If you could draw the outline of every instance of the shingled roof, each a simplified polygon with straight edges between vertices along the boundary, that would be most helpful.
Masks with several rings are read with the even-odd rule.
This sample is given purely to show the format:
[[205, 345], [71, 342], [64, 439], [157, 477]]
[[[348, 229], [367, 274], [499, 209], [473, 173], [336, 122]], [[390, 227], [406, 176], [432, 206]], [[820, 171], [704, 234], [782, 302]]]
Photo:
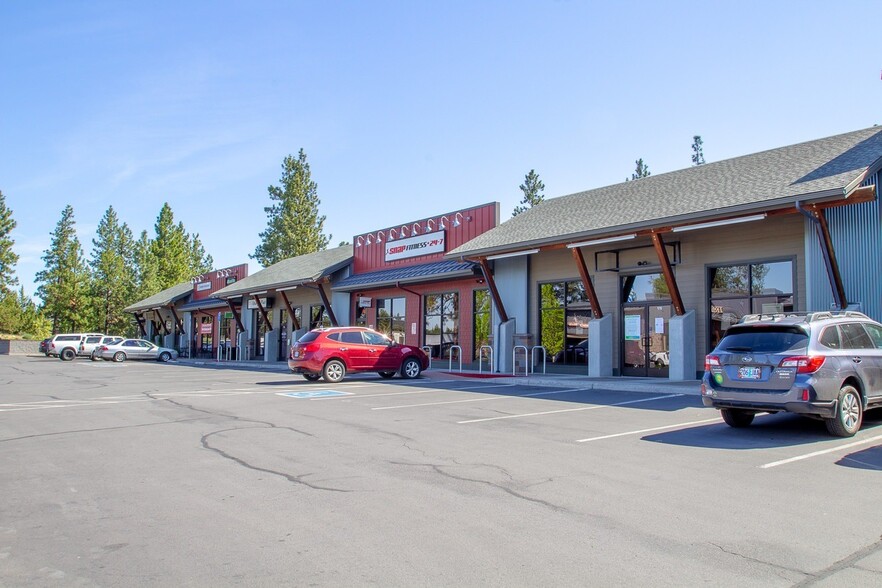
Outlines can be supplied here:
[[193, 285], [190, 281], [180, 283], [164, 290], [145, 299], [135, 303], [123, 309], [124, 312], [133, 313], [154, 309], [167, 306], [172, 303], [185, 297], [193, 291]]
[[239, 281], [213, 293], [215, 298], [229, 298], [260, 291], [304, 284], [314, 282], [344, 267], [350, 263], [353, 257], [352, 244], [286, 259], [246, 277]]
[[447, 258], [474, 257], [545, 245], [564, 243], [648, 229], [758, 212], [793, 205], [796, 201], [809, 202], [846, 196], [879, 167], [882, 156], [882, 126], [857, 131], [712, 163], [547, 200], [448, 253]]

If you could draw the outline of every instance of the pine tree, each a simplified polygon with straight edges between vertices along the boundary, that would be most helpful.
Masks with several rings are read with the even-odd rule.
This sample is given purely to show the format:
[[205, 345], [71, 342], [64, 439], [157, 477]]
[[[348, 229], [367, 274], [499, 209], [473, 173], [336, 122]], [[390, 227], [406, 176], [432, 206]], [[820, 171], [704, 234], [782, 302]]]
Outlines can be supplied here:
[[131, 317], [122, 309], [137, 300], [135, 296], [136, 284], [136, 275], [134, 259], [135, 244], [132, 232], [126, 223], [121, 224], [115, 211], [111, 205], [98, 225], [89, 264], [91, 268], [91, 292], [93, 305], [92, 324], [101, 327], [104, 333], [112, 333], [125, 334], [131, 331]]
[[190, 250], [190, 273], [191, 277], [201, 275], [208, 272], [212, 269], [214, 264], [212, 256], [206, 253], [205, 249], [199, 237], [199, 233], [195, 233], [189, 236]]
[[163, 206], [157, 218], [155, 225], [155, 236], [150, 243], [150, 251], [156, 266], [156, 274], [159, 290], [190, 280], [194, 276], [191, 272], [191, 260], [192, 252], [189, 237], [182, 223], [175, 224], [174, 216], [170, 206], [166, 201]]
[[525, 182], [518, 187], [523, 192], [524, 196], [519, 205], [515, 207], [512, 216], [516, 216], [521, 213], [543, 202], [545, 185], [541, 180], [535, 170], [531, 169], [529, 173], [525, 175]]
[[61, 331], [78, 332], [88, 325], [88, 291], [89, 273], [83, 257], [83, 252], [76, 234], [73, 207], [67, 204], [52, 236], [50, 248], [46, 250], [42, 258], [46, 267], [35, 275], [36, 281], [41, 284], [35, 293], [42, 299], [44, 311], [52, 324], [52, 331], [57, 333]]
[[301, 148], [296, 159], [290, 155], [285, 158], [282, 165], [283, 171], [280, 181], [280, 186], [269, 186], [268, 191], [273, 205], [263, 208], [268, 218], [266, 231], [260, 233], [261, 242], [250, 257], [256, 259], [265, 267], [291, 257], [312, 253], [326, 248], [331, 239], [331, 235], [325, 236], [322, 232], [326, 216], [319, 216], [320, 199], [317, 194], [317, 185], [312, 179], [305, 152]]
[[693, 165], [696, 166], [704, 164], [705, 160], [703, 152], [703, 143], [702, 139], [700, 135], [695, 135], [693, 138], [692, 151], [693, 149], [692, 159]]
[[18, 279], [14, 276], [15, 266], [20, 258], [14, 252], [12, 248], [14, 241], [11, 237], [11, 231], [18, 225], [11, 215], [13, 211], [6, 206], [4, 194], [0, 190], [0, 294], [10, 292], [12, 288], [18, 284]]
[[626, 178], [626, 181], [639, 179], [650, 176], [651, 174], [648, 167], [644, 162], [642, 158], [635, 161], [635, 171], [630, 178]]
[[146, 230], [141, 233], [139, 240], [134, 244], [134, 262], [136, 274], [136, 300], [140, 300], [148, 297], [162, 290], [159, 283], [157, 264], [152, 252], [151, 241]]

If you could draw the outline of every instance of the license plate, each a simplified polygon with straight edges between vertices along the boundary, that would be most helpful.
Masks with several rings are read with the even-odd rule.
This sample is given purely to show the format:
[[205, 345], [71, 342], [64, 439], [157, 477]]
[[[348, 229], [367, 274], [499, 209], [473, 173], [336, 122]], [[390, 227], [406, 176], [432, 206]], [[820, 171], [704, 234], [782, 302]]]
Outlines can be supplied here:
[[743, 366], [738, 369], [738, 379], [760, 379], [761, 375], [761, 367], [753, 367]]

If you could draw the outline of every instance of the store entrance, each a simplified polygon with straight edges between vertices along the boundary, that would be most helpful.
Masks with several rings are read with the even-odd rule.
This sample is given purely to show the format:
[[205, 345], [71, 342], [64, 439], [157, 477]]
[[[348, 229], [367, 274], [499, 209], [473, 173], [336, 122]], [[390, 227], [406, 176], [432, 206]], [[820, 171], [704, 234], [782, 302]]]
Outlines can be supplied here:
[[672, 315], [672, 307], [664, 278], [659, 274], [646, 274], [622, 277], [622, 323], [621, 372], [623, 376], [650, 377], [668, 377], [670, 360], [669, 349], [669, 322]]

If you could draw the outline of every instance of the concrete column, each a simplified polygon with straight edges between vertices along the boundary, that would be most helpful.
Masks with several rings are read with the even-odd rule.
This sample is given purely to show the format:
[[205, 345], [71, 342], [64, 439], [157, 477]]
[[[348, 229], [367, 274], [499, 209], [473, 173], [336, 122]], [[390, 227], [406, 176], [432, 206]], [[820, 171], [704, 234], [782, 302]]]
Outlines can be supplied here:
[[588, 371], [589, 377], [609, 377], [613, 375], [613, 350], [614, 346], [613, 333], [613, 315], [606, 315], [601, 318], [591, 320], [589, 324], [589, 338]]
[[514, 336], [516, 328], [516, 319], [510, 319], [506, 322], [502, 323], [497, 326], [493, 343], [494, 363], [496, 363], [496, 371], [502, 373], [511, 373], [513, 369], [513, 360], [512, 355], [514, 344]]
[[695, 380], [697, 376], [696, 353], [696, 324], [695, 311], [689, 311], [682, 316], [675, 316], [671, 318], [669, 323], [670, 333], [669, 343], [670, 347], [669, 354], [670, 363], [669, 370], [669, 379], [673, 381], [680, 381]]

